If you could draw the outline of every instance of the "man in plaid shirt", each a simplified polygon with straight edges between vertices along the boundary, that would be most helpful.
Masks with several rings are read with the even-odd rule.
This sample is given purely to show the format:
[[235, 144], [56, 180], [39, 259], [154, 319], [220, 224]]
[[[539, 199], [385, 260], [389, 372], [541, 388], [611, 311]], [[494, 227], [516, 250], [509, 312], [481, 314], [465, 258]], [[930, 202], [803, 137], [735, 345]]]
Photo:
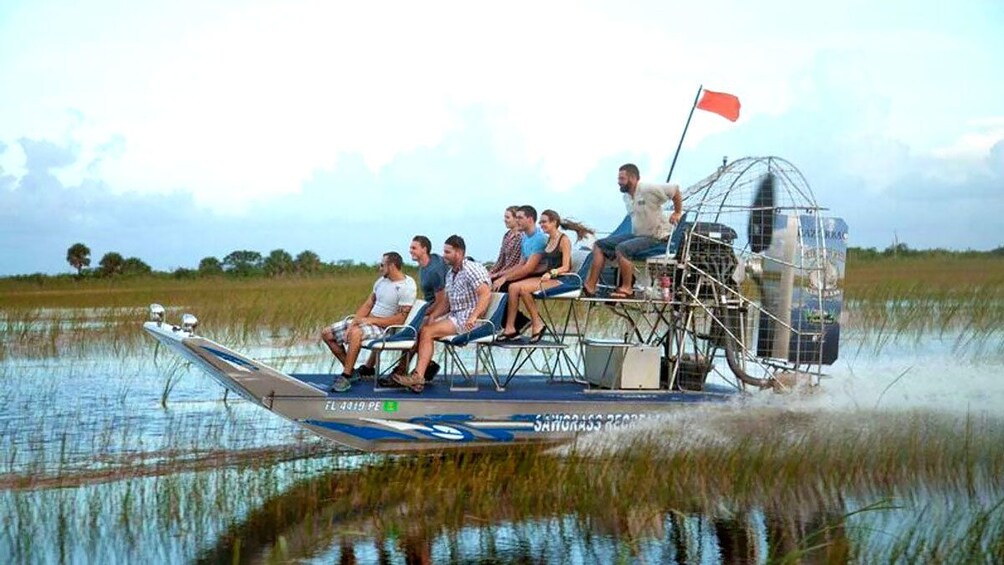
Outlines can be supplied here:
[[435, 340], [446, 336], [465, 333], [474, 328], [476, 320], [484, 315], [490, 303], [490, 278], [486, 269], [478, 262], [466, 260], [466, 246], [462, 237], [453, 234], [445, 241], [443, 257], [448, 267], [446, 277], [446, 301], [437, 301], [427, 315], [431, 321], [422, 328], [419, 335], [418, 358], [414, 372], [409, 375], [393, 375], [394, 380], [399, 384], [408, 387], [414, 392], [422, 392], [425, 382], [424, 375], [433, 355]]

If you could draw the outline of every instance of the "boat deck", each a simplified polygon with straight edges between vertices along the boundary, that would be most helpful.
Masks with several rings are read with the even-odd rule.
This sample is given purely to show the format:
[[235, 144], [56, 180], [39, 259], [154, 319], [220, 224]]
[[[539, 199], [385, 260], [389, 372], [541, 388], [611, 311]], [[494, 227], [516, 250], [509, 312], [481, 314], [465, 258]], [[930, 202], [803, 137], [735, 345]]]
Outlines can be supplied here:
[[694, 402], [725, 401], [736, 397], [737, 391], [731, 387], [708, 383], [702, 392], [682, 391], [655, 391], [649, 390], [629, 391], [589, 388], [585, 385], [568, 381], [550, 380], [547, 376], [535, 375], [521, 375], [512, 380], [504, 391], [496, 391], [493, 383], [488, 375], [478, 376], [478, 391], [450, 390], [449, 377], [440, 375], [435, 381], [426, 385], [423, 393], [417, 394], [405, 388], [384, 388], [375, 391], [373, 380], [357, 382], [349, 391], [341, 393], [330, 392], [329, 388], [333, 378], [333, 374], [293, 374], [289, 376], [328, 392], [329, 398], [350, 400], [359, 399], [394, 399], [453, 400], [487, 402], [581, 402], [585, 401], [594, 402]]

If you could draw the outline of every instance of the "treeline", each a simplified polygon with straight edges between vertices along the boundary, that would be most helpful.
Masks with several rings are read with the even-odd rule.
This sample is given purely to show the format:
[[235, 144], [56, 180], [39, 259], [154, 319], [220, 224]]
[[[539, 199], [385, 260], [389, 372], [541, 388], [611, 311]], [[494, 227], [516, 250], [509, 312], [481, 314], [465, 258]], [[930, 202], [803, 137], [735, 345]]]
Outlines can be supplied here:
[[[82, 243], [76, 243], [67, 249], [66, 262], [77, 271], [75, 278], [80, 279], [92, 278], [97, 279], [143, 276], [171, 277], [181, 279], [192, 279], [208, 277], [229, 277], [240, 278], [265, 277], [314, 276], [373, 269], [376, 265], [348, 260], [325, 262], [313, 251], [305, 250], [294, 256], [282, 249], [273, 250], [266, 257], [257, 251], [245, 250], [233, 251], [221, 259], [213, 256], [202, 258], [195, 268], [180, 267], [172, 271], [155, 271], [144, 261], [137, 257], [125, 257], [114, 251], [106, 252], [92, 269], [91, 249]], [[989, 251], [933, 249], [913, 249], [904, 243], [898, 243], [881, 250], [874, 248], [849, 247], [847, 253], [849, 261], [870, 261], [901, 258], [1004, 258], [1004, 245]], [[72, 275], [57, 275], [53, 276], [37, 273], [29, 275], [17, 275], [6, 278], [17, 280], [31, 280], [40, 281], [50, 278], [63, 278]]]
[[905, 243], [897, 243], [882, 250], [872, 247], [868, 248], [852, 247], [847, 248], [848, 260], [858, 260], [863, 261], [898, 258], [929, 258], [933, 259], [942, 258], [980, 258], [997, 257], [1004, 258], [1004, 245], [988, 251], [966, 250], [962, 251], [937, 248], [933, 249], [912, 249]]
[[[282, 249], [273, 250], [266, 257], [257, 251], [245, 250], [233, 251], [221, 259], [211, 256], [203, 258], [195, 268], [180, 267], [170, 272], [154, 271], [147, 263], [136, 257], [125, 258], [120, 253], [112, 251], [102, 255], [95, 268], [91, 268], [91, 251], [84, 243], [76, 243], [67, 249], [66, 262], [77, 271], [77, 278], [98, 278], [131, 277], [145, 275], [157, 275], [185, 279], [222, 276], [239, 278], [258, 277], [311, 276], [363, 269], [372, 269], [373, 265], [346, 260], [325, 263], [314, 251], [305, 250], [294, 256]], [[28, 277], [45, 277], [37, 274]]]

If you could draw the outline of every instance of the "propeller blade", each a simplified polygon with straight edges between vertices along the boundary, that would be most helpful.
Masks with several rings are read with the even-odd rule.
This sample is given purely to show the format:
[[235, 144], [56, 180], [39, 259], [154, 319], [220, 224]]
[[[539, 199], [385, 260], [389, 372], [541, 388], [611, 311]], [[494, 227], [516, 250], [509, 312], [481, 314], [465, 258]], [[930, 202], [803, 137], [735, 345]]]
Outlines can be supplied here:
[[773, 174], [768, 173], [763, 179], [759, 185], [752, 204], [752, 209], [749, 219], [748, 227], [749, 245], [752, 252], [759, 253], [770, 247], [773, 235], [775, 196], [775, 182]]

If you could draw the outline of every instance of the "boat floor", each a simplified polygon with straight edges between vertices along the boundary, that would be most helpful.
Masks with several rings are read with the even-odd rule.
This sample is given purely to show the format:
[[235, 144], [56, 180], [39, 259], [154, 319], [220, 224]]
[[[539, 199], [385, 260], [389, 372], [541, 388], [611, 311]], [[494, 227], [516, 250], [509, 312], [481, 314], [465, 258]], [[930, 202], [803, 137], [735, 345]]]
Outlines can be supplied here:
[[735, 397], [738, 393], [734, 388], [710, 383], [705, 385], [704, 391], [662, 391], [646, 390], [630, 391], [589, 388], [585, 385], [567, 380], [552, 380], [542, 375], [519, 375], [510, 382], [504, 391], [497, 391], [489, 375], [477, 376], [478, 391], [450, 390], [449, 376], [439, 376], [434, 382], [426, 384], [422, 393], [416, 394], [405, 388], [387, 388], [374, 391], [373, 380], [365, 380], [355, 383], [350, 390], [340, 393], [331, 392], [330, 387], [334, 374], [293, 374], [289, 376], [329, 393], [328, 397], [334, 399], [347, 399], [396, 398], [422, 400], [445, 400], [491, 402], [538, 402], [542, 401], [591, 402], [695, 402], [720, 401]]

